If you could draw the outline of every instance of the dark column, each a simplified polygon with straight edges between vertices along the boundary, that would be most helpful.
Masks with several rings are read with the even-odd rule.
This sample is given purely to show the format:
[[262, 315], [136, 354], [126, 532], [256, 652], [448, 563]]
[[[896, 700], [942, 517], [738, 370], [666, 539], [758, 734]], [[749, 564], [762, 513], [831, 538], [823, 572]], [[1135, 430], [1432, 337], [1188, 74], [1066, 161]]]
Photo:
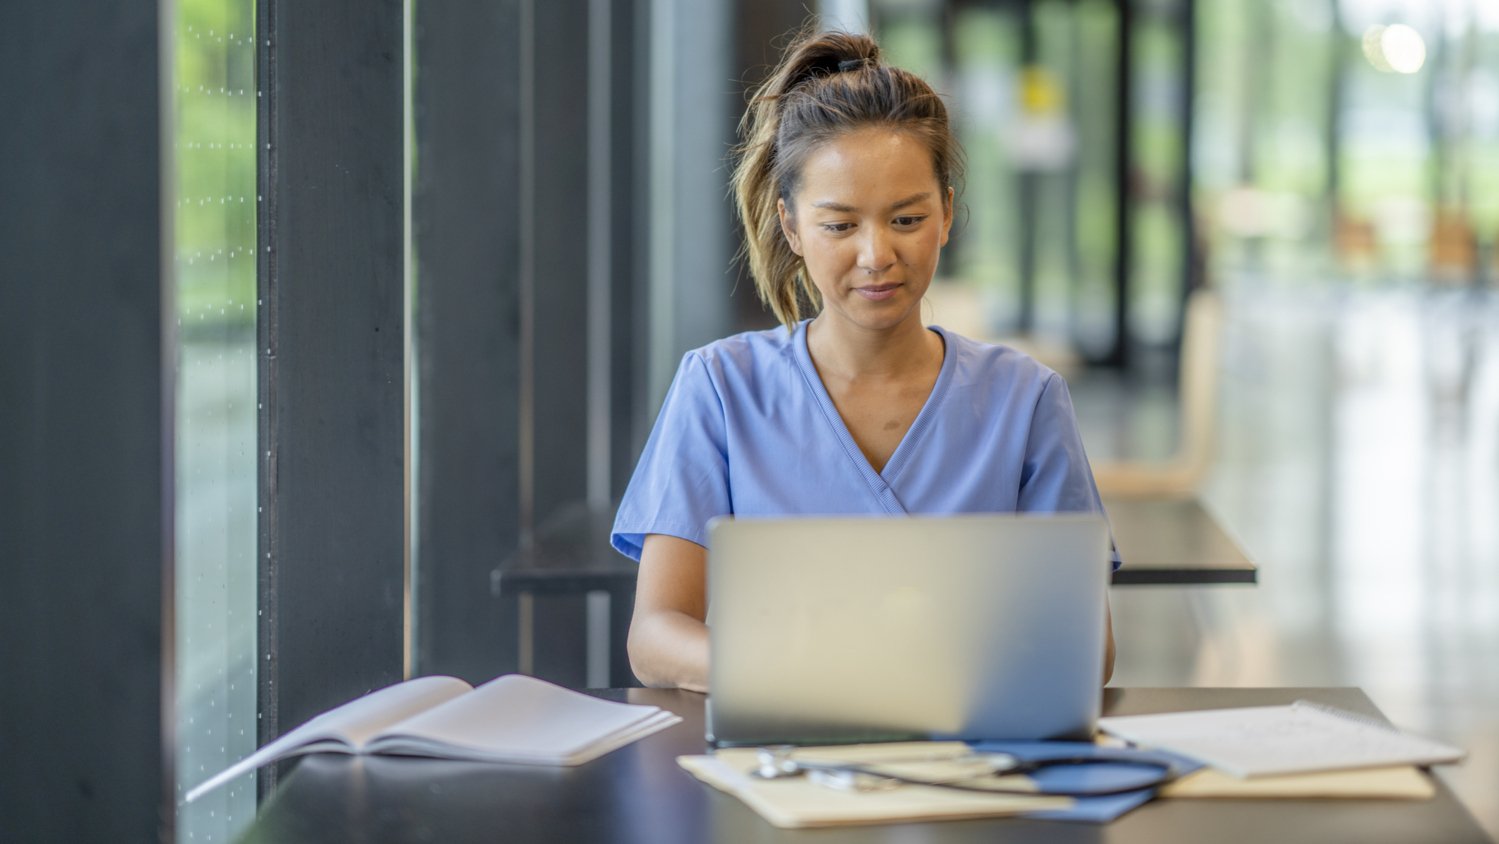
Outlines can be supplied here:
[[[1017, 173], [1017, 198], [1015, 223], [1018, 227], [1018, 278], [1019, 286], [1018, 329], [1023, 335], [1034, 329], [1037, 293], [1037, 281], [1036, 272], [1039, 230], [1037, 218], [1041, 176], [1031, 165]], [[1039, 51], [1037, 25], [1032, 0], [1018, 0], [1017, 7], [1021, 52], [1020, 61], [1022, 72], [1037, 64]]]
[[[592, 26], [588, 0], [530, 0], [529, 67], [522, 72], [529, 85], [522, 121], [522, 213], [523, 217], [522, 316], [522, 504], [522, 541], [547, 531], [555, 521], [583, 504], [588, 493], [589, 385], [588, 371], [590, 344], [608, 339], [590, 337], [590, 265], [591, 207], [589, 163], [589, 65], [600, 58], [589, 49]], [[584, 600], [581, 596], [535, 596], [534, 674], [570, 686], [584, 686], [586, 653]]]
[[403, 677], [406, 529], [404, 388], [403, 13], [401, 0], [335, 0], [314, 4], [260, 0], [257, 13], [261, 214], [259, 222], [260, 349], [261, 569], [260, 691], [262, 741], [280, 734], [325, 709]]
[[157, 4], [61, 1], [0, 5], [0, 256], [0, 561], [6, 601], [0, 622], [0, 837], [17, 841], [172, 841], [171, 647], [173, 500], [171, 334], [163, 319], [171, 310], [163, 188], [163, 52]]
[[650, 4], [650, 121], [649, 306], [648, 406], [653, 417], [684, 351], [725, 335], [732, 326], [729, 293], [733, 286], [730, 264], [734, 250], [726, 221], [732, 217], [724, 158], [733, 138], [729, 128], [743, 105], [734, 102], [730, 80], [739, 70], [732, 66], [735, 3], [703, 3], [692, 0], [659, 0]]
[[585, 498], [587, 485], [587, 390], [589, 290], [589, 63], [599, 58], [589, 53], [589, 0], [531, 0], [533, 20], [529, 78], [533, 87], [527, 118], [520, 128], [531, 135], [523, 166], [530, 180], [522, 195], [523, 213], [531, 217], [529, 229], [531, 265], [521, 270], [529, 282], [529, 360], [533, 385], [530, 405], [522, 408], [532, 430], [532, 528], [539, 528], [563, 508]]
[[[725, 138], [738, 142], [737, 127], [749, 97], [778, 62], [793, 33], [805, 22], [810, 4], [802, 0], [758, 0], [751, 2], [735, 2], [732, 34], [734, 63], [726, 72], [725, 101], [728, 105], [721, 113]], [[734, 261], [725, 277], [724, 295], [729, 297], [733, 323], [724, 330], [754, 330], [776, 325], [775, 317], [760, 301], [746, 261]], [[733, 210], [721, 216], [727, 237], [728, 257], [737, 254], [743, 243], [742, 228]], [[719, 173], [726, 192], [731, 160], [726, 154]]]
[[1114, 279], [1115, 297], [1114, 343], [1106, 361], [1110, 366], [1128, 367], [1130, 356], [1129, 312], [1130, 304], [1130, 279], [1134, 261], [1133, 234], [1133, 47], [1133, 19], [1132, 0], [1117, 0], [1117, 68], [1115, 80], [1116, 121], [1115, 126], [1116, 212], [1115, 229], [1116, 250]]
[[497, 2], [420, 3], [415, 6], [415, 115], [417, 167], [413, 195], [413, 234], [416, 256], [419, 465], [416, 488], [418, 550], [415, 561], [417, 673], [454, 675], [476, 682], [516, 669], [516, 604], [490, 597], [490, 571], [516, 548], [519, 539], [520, 217], [521, 0]]
[[1195, 0], [1182, 0], [1173, 16], [1181, 45], [1181, 79], [1177, 94], [1181, 157], [1178, 163], [1177, 204], [1182, 227], [1182, 256], [1179, 303], [1174, 342], [1179, 351], [1183, 337], [1187, 300], [1193, 290], [1207, 283], [1205, 257], [1202, 253], [1206, 232], [1200, 233], [1194, 205], [1193, 166], [1197, 49]]
[[652, 420], [647, 413], [648, 378], [647, 373], [649, 326], [648, 285], [649, 255], [646, 246], [649, 240], [648, 170], [649, 150], [649, 0], [617, 0], [612, 4], [611, 103], [611, 216], [612, 248], [610, 396], [610, 497], [622, 495]]

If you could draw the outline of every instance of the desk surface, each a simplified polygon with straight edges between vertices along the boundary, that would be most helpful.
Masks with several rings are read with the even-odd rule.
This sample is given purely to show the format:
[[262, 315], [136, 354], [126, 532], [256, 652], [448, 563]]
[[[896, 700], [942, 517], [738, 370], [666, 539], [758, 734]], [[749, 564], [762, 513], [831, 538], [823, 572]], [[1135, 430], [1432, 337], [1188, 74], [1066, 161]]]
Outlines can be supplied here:
[[[1256, 583], [1257, 569], [1215, 518], [1197, 499], [1135, 498], [1105, 498], [1105, 507], [1125, 566], [1114, 574], [1115, 585], [1174, 585]], [[544, 532], [541, 541], [515, 555], [495, 570], [493, 581], [495, 594], [536, 593], [573, 593], [634, 587], [637, 566], [610, 548], [609, 537], [613, 513], [578, 509], [566, 515]]]
[[[1151, 803], [1106, 826], [1002, 818], [998, 819], [798, 831], [774, 829], [734, 798], [697, 782], [674, 763], [678, 755], [703, 752], [703, 697], [688, 692], [636, 689], [600, 691], [599, 696], [664, 706], [683, 716], [683, 723], [575, 769], [542, 768], [406, 759], [317, 756], [305, 758], [264, 806], [244, 842], [481, 842], [619, 842], [661, 844], [716, 842], [945, 842], [1199, 842], [1400, 842], [1490, 842], [1469, 813], [1440, 781], [1434, 799], [1424, 801], [1312, 800], [1165, 800]], [[1131, 714], [1190, 709], [1282, 704], [1303, 697], [1370, 714], [1378, 712], [1361, 690], [1337, 689], [1107, 689], [1104, 706], [1107, 714]]]
[[1257, 569], [1213, 515], [1196, 499], [1105, 497], [1104, 504], [1124, 566], [1114, 574], [1115, 585], [1178, 585], [1189, 584], [1256, 583]]

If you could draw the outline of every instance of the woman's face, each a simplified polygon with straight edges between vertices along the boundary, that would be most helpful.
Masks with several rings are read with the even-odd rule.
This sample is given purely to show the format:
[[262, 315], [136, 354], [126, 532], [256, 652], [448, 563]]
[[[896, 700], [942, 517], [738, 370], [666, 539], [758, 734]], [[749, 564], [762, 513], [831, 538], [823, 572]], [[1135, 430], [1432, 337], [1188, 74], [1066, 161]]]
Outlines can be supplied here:
[[869, 330], [887, 330], [913, 319], [920, 325], [919, 305], [937, 269], [940, 250], [947, 242], [952, 220], [952, 190], [937, 181], [928, 147], [910, 134], [895, 130], [874, 128], [849, 132], [812, 151], [803, 166], [800, 185], [789, 205], [783, 200], [778, 204], [782, 228], [793, 251], [803, 258], [810, 278], [823, 298], [823, 316]]

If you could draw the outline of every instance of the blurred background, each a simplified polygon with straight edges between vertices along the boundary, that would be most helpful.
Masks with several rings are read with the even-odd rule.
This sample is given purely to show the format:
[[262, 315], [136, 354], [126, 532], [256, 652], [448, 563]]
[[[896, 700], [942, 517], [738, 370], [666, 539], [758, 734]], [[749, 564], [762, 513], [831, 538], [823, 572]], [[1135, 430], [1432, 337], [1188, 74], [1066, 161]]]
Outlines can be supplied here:
[[[969, 160], [959, 220], [929, 304], [931, 322], [1025, 348], [1069, 377], [1092, 457], [1144, 471], [1171, 465], [1186, 436], [1207, 444], [1184, 483], [1209, 503], [1262, 570], [1259, 586], [1114, 590], [1120, 685], [1362, 685], [1396, 722], [1467, 746], [1474, 759], [1451, 778], [1491, 832], [1499, 824], [1499, 478], [1499, 305], [1493, 286], [1499, 225], [1499, 7], [1474, 0], [878, 0], [822, 4], [821, 26], [872, 31], [892, 62], [922, 74], [947, 97]], [[572, 119], [583, 136], [573, 149], [532, 146], [530, 165], [546, 173], [548, 155], [576, 155], [561, 216], [532, 196], [533, 233], [549, 213], [607, 228], [612, 260], [602, 270], [539, 245], [531, 284], [570, 272], [626, 322], [628, 373], [615, 373], [608, 443], [594, 444], [581, 488], [532, 507], [555, 511], [618, 494], [680, 352], [730, 331], [771, 325], [732, 259], [738, 240], [725, 197], [725, 156], [744, 96], [803, 19], [802, 4], [638, 2], [521, 11], [540, 74], [555, 50], [579, 67], [559, 90], [532, 92], [531, 120]], [[180, 0], [174, 29], [178, 381], [178, 690], [183, 787], [247, 753], [256, 743], [256, 204], [255, 10], [247, 0]], [[542, 599], [536, 673], [583, 685], [582, 599]], [[251, 778], [187, 810], [181, 840], [225, 840], [254, 814]], [[1214, 333], [1206, 376], [1179, 378], [1183, 330]], [[589, 90], [601, 67], [624, 70], [613, 114]], [[473, 660], [492, 674], [517, 668], [510, 641]], [[1186, 303], [1201, 292], [1222, 302], [1216, 316], [1189, 326]], [[417, 100], [410, 116], [415, 146], [425, 143]], [[420, 242], [410, 285], [423, 284]], [[576, 227], [560, 249], [590, 242]], [[423, 68], [419, 34], [409, 64]]]
[[[725, 164], [745, 97], [810, 10], [799, 0], [515, 0], [470, 8], [412, 0], [326, 13], [255, 0], [177, 0], [162, 17], [163, 196], [170, 415], [175, 629], [168, 625], [177, 794], [313, 712], [403, 674], [453, 673], [476, 681], [519, 669], [574, 686], [609, 685], [621, 611], [597, 594], [513, 594], [502, 575], [549, 542], [607, 555], [598, 530], [624, 485], [681, 353], [730, 332], [772, 325], [739, 263]], [[1027, 350], [1068, 377], [1088, 448], [1107, 491], [1200, 498], [1259, 566], [1258, 585], [1114, 589], [1119, 685], [1358, 685], [1398, 724], [1468, 748], [1468, 763], [1441, 771], [1490, 833], [1499, 835], [1499, 79], [1499, 5], [1483, 0], [829, 0], [811, 7], [819, 26], [873, 32], [891, 62], [922, 74], [947, 98], [969, 161], [957, 225], [927, 305], [929, 322]], [[368, 451], [391, 469], [387, 509], [351, 525], [331, 514], [367, 510], [359, 495], [301, 494], [267, 441], [331, 422], [272, 388], [295, 367], [312, 373], [308, 395], [340, 396], [343, 383], [393, 383], [400, 430]], [[288, 161], [330, 173], [362, 165], [320, 148], [296, 103], [303, 94], [388, 155], [364, 179], [360, 204], [321, 209], [360, 222], [330, 237], [300, 204]], [[301, 312], [332, 323], [374, 302], [385, 310], [379, 359], [300, 357], [277, 320]], [[178, 841], [231, 841], [274, 776], [262, 773], [178, 809]], [[342, 606], [374, 572], [370, 554], [339, 551], [364, 526], [387, 538], [376, 602], [397, 646], [368, 651]], [[299, 643], [333, 639], [348, 645], [306, 688], [276, 673]], [[392, 254], [381, 273], [306, 272], [299, 256]], [[399, 121], [319, 80], [378, 75]], [[304, 624], [282, 572], [321, 571], [315, 623]], [[388, 61], [337, 66], [339, 38]], [[291, 523], [327, 533], [312, 551], [277, 533]], [[344, 35], [342, 20], [382, 22]]]

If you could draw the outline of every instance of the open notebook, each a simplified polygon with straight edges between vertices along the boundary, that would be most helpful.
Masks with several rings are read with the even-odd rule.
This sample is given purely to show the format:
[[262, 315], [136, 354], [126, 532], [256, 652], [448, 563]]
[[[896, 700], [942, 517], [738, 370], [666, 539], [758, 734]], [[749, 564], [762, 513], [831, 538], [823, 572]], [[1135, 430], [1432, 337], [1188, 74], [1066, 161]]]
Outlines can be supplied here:
[[319, 752], [417, 756], [459, 760], [564, 766], [579, 765], [682, 720], [659, 707], [606, 701], [527, 676], [506, 675], [475, 688], [456, 678], [439, 676], [418, 678], [377, 690], [316, 717], [188, 792], [187, 801], [254, 769], [288, 757]]

